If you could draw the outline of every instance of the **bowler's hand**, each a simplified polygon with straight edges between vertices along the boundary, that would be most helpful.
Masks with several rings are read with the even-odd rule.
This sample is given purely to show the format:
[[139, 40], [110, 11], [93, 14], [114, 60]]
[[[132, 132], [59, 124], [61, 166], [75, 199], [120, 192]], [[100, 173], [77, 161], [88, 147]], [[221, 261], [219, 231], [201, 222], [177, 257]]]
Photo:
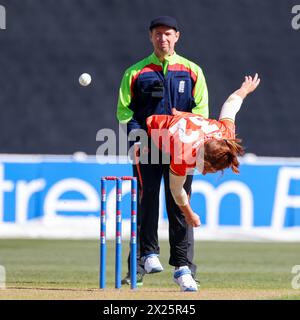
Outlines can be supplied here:
[[187, 223], [188, 224], [192, 226], [193, 227], [199, 227], [201, 224], [200, 218], [197, 214], [193, 213], [193, 214], [188, 216], [186, 215], [185, 214], [185, 219]]
[[245, 76], [245, 79], [243, 83], [242, 84], [241, 88], [245, 93], [246, 95], [254, 91], [258, 86], [260, 82], [260, 78], [258, 78], [258, 74], [256, 73], [253, 79], [251, 76]]

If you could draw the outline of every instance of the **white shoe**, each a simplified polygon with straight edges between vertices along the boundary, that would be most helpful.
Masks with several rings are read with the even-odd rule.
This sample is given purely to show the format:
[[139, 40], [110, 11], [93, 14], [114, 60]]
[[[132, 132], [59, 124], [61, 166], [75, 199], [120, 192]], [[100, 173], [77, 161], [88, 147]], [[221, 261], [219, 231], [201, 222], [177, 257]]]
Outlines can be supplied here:
[[191, 274], [191, 273], [190, 269], [186, 266], [182, 267], [180, 267], [180, 268], [174, 271], [173, 279], [175, 283], [179, 285], [181, 290], [181, 291], [188, 292], [194, 292], [198, 291], [197, 283], [195, 281]]
[[157, 273], [163, 271], [163, 268], [158, 258], [157, 254], [150, 254], [146, 256], [145, 257], [144, 268], [147, 274], [148, 273]]

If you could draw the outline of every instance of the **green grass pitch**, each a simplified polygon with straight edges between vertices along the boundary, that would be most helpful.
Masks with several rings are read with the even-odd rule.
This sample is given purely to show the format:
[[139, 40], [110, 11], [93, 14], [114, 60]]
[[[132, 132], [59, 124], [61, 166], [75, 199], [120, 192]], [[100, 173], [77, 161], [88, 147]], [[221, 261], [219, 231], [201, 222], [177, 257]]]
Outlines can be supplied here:
[[[300, 243], [259, 242], [218, 242], [196, 241], [195, 246], [195, 262], [198, 266], [198, 277], [202, 283], [200, 291], [207, 292], [224, 289], [247, 290], [265, 290], [279, 293], [274, 297], [282, 299], [300, 299], [300, 290], [293, 289], [291, 283], [294, 276], [291, 272], [293, 265], [300, 265]], [[5, 292], [10, 289], [38, 289], [97, 290], [99, 283], [99, 242], [94, 240], [14, 240], [0, 239], [0, 265], [4, 266], [6, 271], [6, 290], [0, 290], [0, 299], [6, 299]], [[173, 268], [168, 264], [169, 252], [169, 245], [167, 241], [160, 241], [161, 252], [160, 258], [165, 270], [158, 274], [146, 275], [144, 279], [144, 286], [139, 291], [146, 290], [150, 291], [162, 288], [166, 290], [176, 291], [180, 289], [172, 282], [172, 274]], [[114, 288], [114, 242], [110, 240], [107, 244], [107, 288]], [[129, 247], [128, 242], [123, 242], [123, 277], [126, 273], [127, 257]], [[215, 292], [216, 298], [218, 298], [218, 291]]]

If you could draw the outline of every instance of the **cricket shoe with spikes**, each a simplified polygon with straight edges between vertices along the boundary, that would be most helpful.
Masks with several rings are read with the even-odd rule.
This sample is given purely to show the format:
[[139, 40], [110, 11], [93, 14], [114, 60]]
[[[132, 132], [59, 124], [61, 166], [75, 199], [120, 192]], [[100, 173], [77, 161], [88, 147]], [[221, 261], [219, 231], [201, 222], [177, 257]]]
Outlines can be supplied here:
[[[127, 275], [122, 279], [121, 284], [124, 285], [131, 285], [131, 282], [130, 275], [128, 272]], [[143, 275], [141, 273], [137, 273], [137, 287], [142, 287], [143, 285]]]
[[191, 272], [188, 266], [183, 266], [176, 269], [175, 270], [173, 276], [173, 281], [180, 286], [181, 291], [186, 292], [194, 292], [198, 291], [198, 287], [197, 284], [191, 274]]
[[144, 268], [146, 272], [146, 273], [150, 274], [151, 273], [157, 273], [163, 271], [163, 268], [158, 258], [158, 255], [156, 254], [150, 254], [144, 257]]

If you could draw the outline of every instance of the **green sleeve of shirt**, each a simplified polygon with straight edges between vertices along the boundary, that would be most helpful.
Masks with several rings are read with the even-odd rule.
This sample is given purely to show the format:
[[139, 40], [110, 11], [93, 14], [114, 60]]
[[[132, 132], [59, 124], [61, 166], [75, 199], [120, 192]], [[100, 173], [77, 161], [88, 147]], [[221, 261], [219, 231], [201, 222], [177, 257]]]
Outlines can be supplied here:
[[197, 79], [194, 90], [194, 98], [196, 106], [192, 109], [192, 113], [197, 114], [199, 114], [206, 118], [210, 117], [209, 116], [208, 99], [208, 92], [205, 78], [203, 73], [200, 67], [197, 66]]
[[149, 63], [149, 57], [146, 58], [138, 62], [126, 70], [122, 79], [119, 91], [118, 105], [117, 108], [117, 119], [122, 123], [126, 123], [132, 119], [133, 115], [133, 111], [129, 108], [132, 98], [132, 91], [131, 85], [133, 81], [134, 77], [136, 77], [139, 72]]
[[129, 109], [129, 107], [131, 100], [131, 90], [130, 86], [132, 77], [130, 70], [126, 70], [122, 79], [119, 91], [119, 93], [117, 111], [117, 119], [122, 123], [126, 123], [131, 120], [133, 115], [133, 111]]

